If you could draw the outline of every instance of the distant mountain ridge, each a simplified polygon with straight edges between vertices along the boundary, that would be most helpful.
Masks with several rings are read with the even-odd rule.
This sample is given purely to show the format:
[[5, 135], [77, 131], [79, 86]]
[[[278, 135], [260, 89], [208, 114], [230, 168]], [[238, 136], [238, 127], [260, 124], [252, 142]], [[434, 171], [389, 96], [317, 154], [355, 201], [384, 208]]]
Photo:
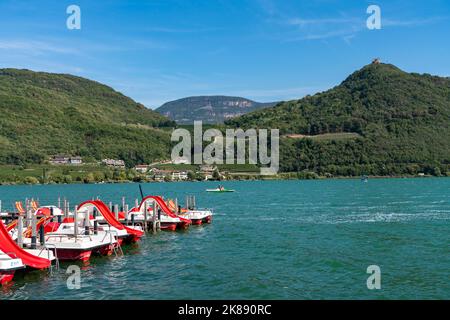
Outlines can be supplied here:
[[226, 120], [263, 108], [271, 107], [277, 104], [276, 102], [264, 103], [256, 102], [252, 100], [240, 97], [224, 96], [193, 96], [172, 101], [164, 104], [155, 111], [175, 121], [179, 124], [191, 124], [198, 119], [205, 123], [214, 124], [218, 124], [222, 123]]

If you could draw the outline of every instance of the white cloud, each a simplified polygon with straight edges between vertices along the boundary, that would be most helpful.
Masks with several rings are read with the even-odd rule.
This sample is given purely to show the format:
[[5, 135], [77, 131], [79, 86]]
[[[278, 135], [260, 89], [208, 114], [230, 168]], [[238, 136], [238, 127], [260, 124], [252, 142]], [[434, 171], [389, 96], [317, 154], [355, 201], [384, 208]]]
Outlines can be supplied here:
[[32, 54], [38, 54], [46, 52], [59, 53], [67, 54], [70, 53], [75, 53], [79, 52], [75, 49], [67, 46], [56, 45], [51, 43], [39, 41], [19, 40], [0, 40], [0, 50], [19, 51], [27, 51]]
[[382, 19], [382, 26], [393, 27], [413, 27], [431, 24], [441, 22], [449, 19], [447, 18], [449, 17], [430, 17], [432, 18], [422, 19], [412, 19], [396, 20], [385, 18], [387, 19]]
[[304, 27], [302, 26], [314, 25], [335, 24], [350, 24], [359, 23], [363, 22], [363, 20], [355, 18], [331, 18], [315, 19], [311, 19], [293, 18], [295, 19], [290, 19], [287, 23], [288, 25], [297, 26]]
[[[311, 40], [321, 40], [331, 38], [340, 38], [349, 44], [350, 42], [357, 34], [366, 30], [366, 22], [364, 19], [352, 18], [341, 18], [328, 18], [312, 19], [294, 18], [288, 20], [287, 25], [296, 27], [297, 36], [294, 36], [284, 41], [289, 42]], [[395, 20], [387, 18], [382, 18], [382, 28], [407, 27], [416, 27], [436, 23], [447, 20], [449, 19], [445, 17], [433, 17], [425, 19], [413, 19]]]
[[188, 28], [190, 27], [184, 28], [172, 28], [160, 26], [156, 26], [152, 27], [149, 27], [144, 29], [143, 31], [149, 32], [162, 33], [175, 33], [173, 34], [180, 33], [198, 33], [216, 31], [220, 29], [218, 28]]
[[[275, 1], [271, 0], [259, 0], [260, 7], [266, 14], [270, 18], [265, 22], [274, 23], [291, 29], [278, 36], [282, 41], [286, 42], [312, 40], [321, 40], [331, 38], [340, 38], [344, 41], [349, 44], [358, 33], [366, 31], [366, 20], [368, 16], [363, 13], [358, 15], [341, 12], [336, 16], [320, 17], [311, 16], [307, 17], [299, 16], [293, 16], [291, 12], [281, 10]], [[437, 16], [433, 17], [404, 17], [389, 17], [383, 14], [382, 17], [382, 28], [387, 28], [416, 27], [441, 22], [450, 18], [448, 17]]]
[[299, 37], [288, 39], [287, 42], [291, 42], [307, 40], [319, 40], [338, 37], [341, 37], [348, 42], [348, 41], [356, 36], [356, 31], [354, 30], [342, 29], [343, 30], [328, 31], [315, 33], [311, 33], [303, 35]]

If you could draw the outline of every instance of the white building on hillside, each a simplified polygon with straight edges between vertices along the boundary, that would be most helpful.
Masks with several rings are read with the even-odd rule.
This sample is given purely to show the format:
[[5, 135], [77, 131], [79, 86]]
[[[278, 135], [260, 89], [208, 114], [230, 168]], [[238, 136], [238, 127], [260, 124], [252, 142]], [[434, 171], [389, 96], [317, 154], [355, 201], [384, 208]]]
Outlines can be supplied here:
[[147, 173], [149, 169], [149, 165], [145, 165], [145, 164], [143, 165], [136, 165], [135, 168], [136, 171], [142, 173]]
[[114, 167], [125, 168], [125, 164], [123, 160], [109, 159], [103, 159], [102, 162], [104, 165]]
[[172, 164], [177, 164], [175, 165], [182, 164], [190, 164], [190, 161], [185, 157], [177, 157], [179, 158], [175, 158], [172, 162]]

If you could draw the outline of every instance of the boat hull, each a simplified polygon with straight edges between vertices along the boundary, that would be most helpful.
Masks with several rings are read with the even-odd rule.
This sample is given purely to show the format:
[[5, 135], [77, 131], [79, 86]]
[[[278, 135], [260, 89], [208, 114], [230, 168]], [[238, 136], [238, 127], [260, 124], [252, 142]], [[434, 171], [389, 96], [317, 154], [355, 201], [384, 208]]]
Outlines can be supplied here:
[[168, 231], [176, 231], [178, 223], [174, 222], [161, 222], [161, 230]]
[[110, 244], [103, 246], [95, 249], [94, 251], [93, 249], [93, 254], [104, 256], [110, 256], [114, 252], [115, 244]]
[[124, 241], [125, 244], [131, 244], [139, 242], [139, 241], [141, 238], [141, 236], [131, 235], [128, 236], [130, 237], [125, 238]]
[[202, 222], [207, 224], [211, 224], [212, 222], [212, 215], [210, 215], [202, 219]]
[[177, 229], [184, 230], [188, 229], [191, 224], [191, 221], [187, 222], [188, 221], [182, 221], [177, 223]]
[[0, 285], [4, 285], [9, 283], [13, 280], [15, 272], [15, 270], [3, 270], [5, 271], [0, 270]]
[[196, 225], [198, 226], [204, 224], [208, 224], [212, 222], [212, 212], [208, 210], [194, 210], [192, 211], [188, 211], [182, 214], [181, 216], [186, 219], [190, 220], [192, 223], [192, 225]]
[[192, 225], [202, 225], [203, 223], [203, 219], [191, 219], [192, 223]]
[[203, 218], [197, 219], [191, 219], [192, 223], [192, 225], [198, 225], [207, 224], [211, 224], [212, 222], [212, 216], [208, 216]]
[[82, 249], [83, 250], [75, 249], [56, 249], [56, 253], [59, 260], [62, 261], [81, 261], [85, 262], [89, 260], [92, 254], [92, 250], [88, 250]]

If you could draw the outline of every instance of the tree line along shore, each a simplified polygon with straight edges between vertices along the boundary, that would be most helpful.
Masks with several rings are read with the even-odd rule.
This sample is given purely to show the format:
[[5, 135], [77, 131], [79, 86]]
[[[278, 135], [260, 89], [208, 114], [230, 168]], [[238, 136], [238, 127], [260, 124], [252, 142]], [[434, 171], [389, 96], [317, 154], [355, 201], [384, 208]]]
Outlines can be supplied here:
[[[237, 166], [212, 166], [207, 170], [199, 166], [183, 165], [180, 169], [175, 166], [162, 166], [148, 172], [140, 172], [133, 168], [113, 168], [95, 165], [71, 166], [32, 165], [28, 166], [22, 166], [0, 165], [0, 185], [24, 185], [47, 184], [88, 184], [103, 183], [156, 182], [199, 181], [268, 180], [301, 180], [324, 179], [359, 178], [366, 175], [354, 174], [345, 175], [319, 174], [313, 171], [281, 172], [272, 176], [261, 176], [257, 167], [245, 165], [241, 168]], [[450, 171], [443, 173], [436, 169], [431, 168], [428, 172], [395, 173], [383, 175], [367, 175], [371, 178], [430, 177], [450, 177]]]

